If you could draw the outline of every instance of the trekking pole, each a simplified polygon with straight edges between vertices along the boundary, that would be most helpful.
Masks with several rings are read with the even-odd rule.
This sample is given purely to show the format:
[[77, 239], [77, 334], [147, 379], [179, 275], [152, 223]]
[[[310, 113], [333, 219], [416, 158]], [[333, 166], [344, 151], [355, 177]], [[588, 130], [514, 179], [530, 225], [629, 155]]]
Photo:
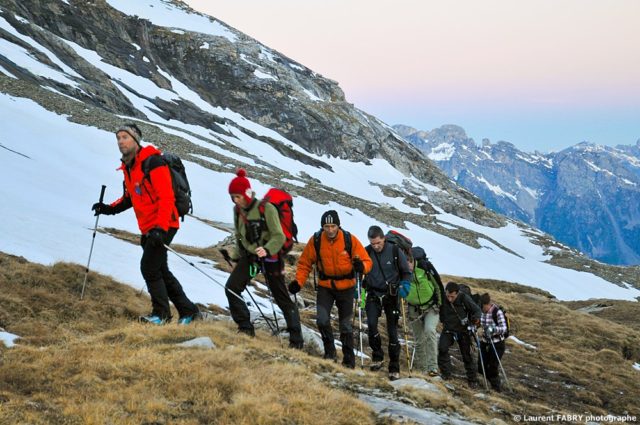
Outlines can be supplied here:
[[[84, 293], [87, 281], [89, 271], [89, 267], [95, 240], [97, 229], [100, 214], [96, 214], [96, 218], [93, 233], [89, 256], [87, 264], [85, 271], [85, 275], [82, 287], [81, 293], [80, 300], [83, 300]], [[102, 203], [104, 198], [104, 194], [106, 189], [106, 185], [102, 185], [99, 200], [100, 203]]]
[[247, 303], [241, 296], [232, 290], [227, 288], [222, 284], [198, 267], [193, 263], [172, 248], [166, 244], [162, 245], [169, 251], [173, 253], [188, 264], [195, 268], [195, 269], [199, 271], [215, 283], [233, 295], [244, 303]]
[[278, 331], [274, 328], [270, 321], [272, 319], [268, 319], [261, 309], [259, 305], [247, 287], [247, 293], [263, 318], [270, 329], [272, 333], [272, 335], [277, 335]]
[[264, 259], [260, 259], [260, 265], [262, 274], [263, 274], [268, 291], [270, 303], [271, 303], [272, 311], [277, 332], [276, 335], [279, 335], [280, 333], [279, 325], [275, 310], [274, 304], [273, 301], [273, 295], [270, 287], [269, 280], [266, 273], [264, 263]]
[[414, 341], [414, 345], [413, 345], [411, 358], [410, 371], [411, 371], [413, 366], [415, 357], [416, 349], [416, 344]]
[[485, 388], [488, 390], [489, 389], [486, 374], [484, 362], [479, 337], [476, 331], [475, 326], [471, 325], [470, 325], [468, 329], [474, 336], [477, 344], [478, 350], [484, 381]]
[[503, 366], [494, 343], [492, 339], [490, 337], [490, 342], [493, 349], [501, 371], [503, 375], [508, 388], [511, 394], [512, 392], [513, 394], [513, 390], [510, 384]]
[[409, 375], [411, 378], [411, 372], [412, 362], [410, 358], [408, 343], [409, 342], [407, 328], [406, 318], [405, 305], [404, 298], [400, 297], [401, 303], [401, 308], [403, 320], [403, 327], [405, 344], [405, 348], [407, 364]]
[[[263, 312], [248, 288], [246, 288], [246, 291], [249, 296], [261, 315], [269, 327], [273, 335], [274, 333], [275, 336], [275, 331], [272, 325], [269, 320]], [[233, 268], [234, 266], [230, 260], [223, 254], [224, 257], [228, 264]], [[234, 293], [233, 291], [229, 290], [229, 292]], [[242, 299], [243, 301], [244, 303], [244, 299]], [[225, 289], [226, 291], [226, 286]]]
[[356, 279], [358, 295], [358, 307], [359, 325], [358, 330], [359, 328], [359, 339], [361, 364], [361, 368], [364, 368], [364, 355], [363, 348], [362, 325], [362, 316], [361, 297], [362, 293], [361, 288], [361, 274], [356, 272]]

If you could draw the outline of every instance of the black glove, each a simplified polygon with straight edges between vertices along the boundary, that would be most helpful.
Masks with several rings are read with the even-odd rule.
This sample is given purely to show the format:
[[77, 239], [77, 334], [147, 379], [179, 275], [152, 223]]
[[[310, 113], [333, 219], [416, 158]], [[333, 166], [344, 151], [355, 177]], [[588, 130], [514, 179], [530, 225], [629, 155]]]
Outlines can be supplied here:
[[302, 289], [296, 280], [294, 280], [288, 285], [288, 289], [291, 294], [295, 294], [299, 292]]
[[364, 265], [361, 259], [359, 258], [354, 258], [352, 262], [354, 271], [360, 274], [364, 273]]
[[97, 216], [101, 214], [108, 215], [113, 215], [114, 213], [114, 207], [111, 206], [107, 204], [100, 202], [93, 204], [92, 208], [91, 208], [94, 212], [94, 216]]
[[167, 236], [167, 232], [160, 228], [155, 228], [148, 232], [147, 237], [147, 243], [151, 243], [154, 246], [163, 246], [165, 242]]
[[228, 250], [223, 248], [218, 251], [222, 254], [224, 260], [230, 264], [231, 264], [233, 260], [232, 259], [228, 251]]

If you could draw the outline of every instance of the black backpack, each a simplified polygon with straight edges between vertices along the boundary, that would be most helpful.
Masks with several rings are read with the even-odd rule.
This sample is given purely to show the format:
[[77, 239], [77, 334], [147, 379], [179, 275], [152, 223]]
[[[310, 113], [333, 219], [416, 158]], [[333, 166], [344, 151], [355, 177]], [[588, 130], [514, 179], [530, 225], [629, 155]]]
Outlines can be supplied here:
[[505, 308], [503, 306], [496, 304], [497, 308], [494, 309], [492, 314], [494, 323], [497, 325], [498, 323], [498, 310], [502, 311], [504, 316], [507, 328], [506, 332], [503, 335], [505, 339], [509, 337], [510, 335], [511, 330], [511, 326], [510, 319]]
[[176, 208], [181, 219], [183, 222], [185, 214], [192, 213], [193, 209], [191, 198], [191, 192], [185, 168], [181, 160], [176, 154], [170, 153], [164, 153], [150, 156], [143, 161], [142, 166], [142, 170], [145, 178], [150, 180], [150, 172], [154, 169], [160, 166], [167, 165], [170, 171], [171, 176]]
[[[443, 305], [445, 301], [445, 292], [443, 284], [440, 276], [430, 260], [428, 258], [424, 249], [420, 247], [411, 247], [411, 254], [414, 259], [416, 266], [425, 271], [429, 279], [437, 283], [440, 295], [440, 300], [436, 303], [439, 305]], [[434, 290], [434, 296], [437, 294]]]
[[385, 236], [385, 240], [394, 244], [400, 248], [407, 256], [411, 255], [412, 241], [407, 237], [399, 232], [393, 230], [389, 230]]
[[479, 307], [480, 307], [480, 294], [477, 293], [475, 294], [472, 293], [471, 289], [468, 285], [464, 284], [459, 284], [459, 291], [464, 293], [468, 295], [475, 304]]

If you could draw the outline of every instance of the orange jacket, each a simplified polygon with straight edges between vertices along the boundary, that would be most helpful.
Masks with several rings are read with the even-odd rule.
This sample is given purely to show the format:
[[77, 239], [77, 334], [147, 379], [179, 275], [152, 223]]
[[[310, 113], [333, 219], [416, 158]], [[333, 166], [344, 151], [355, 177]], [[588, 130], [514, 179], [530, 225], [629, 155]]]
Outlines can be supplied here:
[[[329, 240], [325, 232], [321, 232], [320, 249], [320, 255], [325, 274], [331, 276], [342, 276], [351, 274], [353, 271], [352, 258], [360, 257], [364, 265], [364, 274], [368, 273], [371, 269], [373, 264], [368, 254], [359, 240], [353, 235], [351, 235], [352, 241], [351, 257], [345, 249], [344, 232], [340, 229], [334, 240]], [[317, 255], [314, 244], [314, 235], [309, 240], [300, 257], [297, 264], [296, 279], [301, 287], [305, 284], [313, 265], [318, 263]], [[343, 280], [319, 279], [319, 285], [325, 287], [340, 290], [344, 290], [354, 287], [356, 283], [355, 278], [341, 279]]]
[[124, 163], [117, 169], [123, 171], [124, 177], [124, 193], [122, 197], [110, 205], [122, 211], [132, 205], [137, 218], [140, 231], [144, 234], [148, 233], [152, 228], [158, 227], [166, 231], [170, 228], [179, 228], [178, 213], [176, 207], [170, 172], [168, 166], [159, 166], [150, 170], [149, 179], [144, 178], [142, 167], [142, 162], [151, 156], [162, 153], [156, 148], [148, 145], [138, 151], [131, 167], [127, 167]]

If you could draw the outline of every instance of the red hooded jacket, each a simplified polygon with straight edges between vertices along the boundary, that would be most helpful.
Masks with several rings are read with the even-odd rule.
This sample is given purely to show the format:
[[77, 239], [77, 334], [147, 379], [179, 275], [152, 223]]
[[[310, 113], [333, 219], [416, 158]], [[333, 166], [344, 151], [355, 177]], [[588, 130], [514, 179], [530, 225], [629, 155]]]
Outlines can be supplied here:
[[123, 210], [133, 205], [140, 231], [144, 234], [157, 227], [166, 231], [170, 228], [179, 228], [178, 213], [176, 207], [170, 171], [167, 165], [152, 168], [149, 174], [149, 178], [145, 180], [142, 168], [143, 161], [153, 155], [162, 154], [159, 150], [152, 146], [146, 146], [138, 151], [132, 165], [128, 168], [124, 163], [117, 169], [123, 171], [124, 177], [124, 193], [122, 197], [111, 204], [111, 206]]

